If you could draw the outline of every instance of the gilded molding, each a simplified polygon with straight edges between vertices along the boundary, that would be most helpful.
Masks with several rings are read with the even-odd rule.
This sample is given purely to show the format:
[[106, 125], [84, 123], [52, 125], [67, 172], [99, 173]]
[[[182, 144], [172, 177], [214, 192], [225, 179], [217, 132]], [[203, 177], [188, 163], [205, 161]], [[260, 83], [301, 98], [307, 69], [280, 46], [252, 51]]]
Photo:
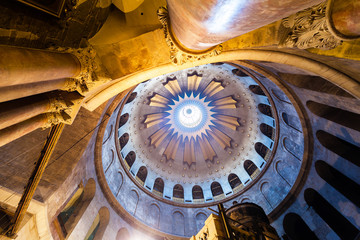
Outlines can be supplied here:
[[332, 33], [329, 29], [326, 14], [327, 2], [322, 3], [310, 8], [308, 8], [295, 14], [283, 19], [282, 24], [285, 28], [290, 29], [290, 31], [287, 36], [280, 44], [280, 46], [285, 47], [296, 47], [300, 49], [317, 48], [326, 50], [335, 48], [342, 43], [341, 39], [332, 34]]
[[218, 45], [214, 47], [201, 51], [192, 50], [187, 48], [181, 44], [173, 33], [170, 24], [168, 11], [166, 7], [160, 7], [157, 12], [159, 20], [163, 27], [165, 38], [167, 44], [170, 49], [170, 59], [173, 64], [177, 65], [181, 65], [188, 62], [192, 62], [215, 56], [220, 54], [222, 50], [222, 45]]

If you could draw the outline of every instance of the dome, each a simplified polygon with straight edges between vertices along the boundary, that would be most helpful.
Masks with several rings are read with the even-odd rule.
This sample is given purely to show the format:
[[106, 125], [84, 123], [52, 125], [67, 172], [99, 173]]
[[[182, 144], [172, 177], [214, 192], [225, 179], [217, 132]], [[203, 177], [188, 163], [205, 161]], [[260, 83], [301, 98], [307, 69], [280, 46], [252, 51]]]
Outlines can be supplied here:
[[[170, 215], [178, 209], [188, 208], [187, 213], [208, 212], [207, 207], [222, 203], [229, 207], [236, 202], [253, 202], [263, 207], [267, 214], [277, 214], [276, 207], [287, 201], [286, 197], [293, 190], [295, 181], [303, 174], [302, 168], [305, 141], [302, 131], [302, 124], [295, 105], [287, 98], [283, 90], [269, 79], [266, 72], [258, 72], [248, 66], [244, 66], [227, 63], [218, 63], [199, 66], [159, 76], [139, 84], [125, 96], [110, 118], [103, 137], [102, 156], [102, 172], [106, 180], [106, 187], [112, 191], [109, 197], [119, 211], [137, 221], [141, 225], [150, 225], [153, 229], [176, 235], [188, 237], [188, 233], [170, 232], [167, 227], [151, 225], [151, 219], [134, 217], [134, 211], [142, 211], [142, 204], [137, 204], [136, 208], [130, 204], [140, 197], [155, 207], [168, 210]], [[261, 197], [275, 188], [279, 190], [277, 196]], [[107, 135], [114, 130], [116, 131], [114, 141], [107, 141]], [[182, 210], [177, 210], [186, 218]], [[286, 135], [290, 130], [291, 136]]]

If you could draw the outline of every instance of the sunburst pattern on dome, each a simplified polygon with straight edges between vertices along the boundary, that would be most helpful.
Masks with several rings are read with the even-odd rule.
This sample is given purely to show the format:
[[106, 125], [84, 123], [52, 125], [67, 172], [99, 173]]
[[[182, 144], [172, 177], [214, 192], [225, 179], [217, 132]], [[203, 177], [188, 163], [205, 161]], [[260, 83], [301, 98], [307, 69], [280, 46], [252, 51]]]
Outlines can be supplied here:
[[182, 89], [180, 84], [177, 79], [170, 79], [164, 84], [164, 88], [171, 94], [163, 94], [155, 93], [150, 99], [149, 105], [155, 109], [154, 113], [145, 115], [144, 123], [146, 128], [150, 128], [154, 131], [149, 135], [150, 145], [160, 149], [167, 161], [176, 159], [178, 151], [182, 151], [183, 162], [190, 166], [196, 163], [197, 157], [196, 151], [200, 148], [204, 161], [213, 161], [216, 155], [216, 147], [213, 146], [214, 142], [223, 149], [231, 147], [232, 138], [228, 135], [219, 129], [219, 127], [226, 127], [235, 132], [240, 125], [238, 117], [232, 115], [228, 109], [235, 109], [237, 106], [237, 102], [231, 95], [227, 96], [221, 93], [225, 88], [221, 81], [214, 79], [204, 86], [202, 76], [195, 74], [187, 77], [187, 86]]

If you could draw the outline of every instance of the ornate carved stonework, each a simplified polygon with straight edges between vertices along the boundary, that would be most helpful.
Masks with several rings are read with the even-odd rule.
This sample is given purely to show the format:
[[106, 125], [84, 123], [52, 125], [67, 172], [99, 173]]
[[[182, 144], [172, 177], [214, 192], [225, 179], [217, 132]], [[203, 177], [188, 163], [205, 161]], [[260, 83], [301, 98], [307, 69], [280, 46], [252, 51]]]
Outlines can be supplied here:
[[101, 66], [101, 61], [97, 60], [96, 51], [91, 47], [77, 49], [69, 48], [60, 48], [52, 49], [57, 51], [70, 53], [74, 55], [80, 63], [81, 69], [79, 74], [77, 77], [68, 79], [66, 84], [63, 89], [70, 92], [75, 91], [79, 92], [80, 94], [84, 95], [92, 89], [106, 82], [112, 80]]
[[202, 51], [193, 51], [185, 48], [181, 44], [176, 38], [172, 32], [169, 19], [168, 11], [166, 7], [160, 7], [157, 12], [159, 20], [163, 26], [165, 37], [166, 42], [170, 49], [170, 56], [171, 62], [177, 65], [181, 65], [187, 62], [191, 62], [196, 61], [210, 57], [215, 56], [220, 54], [222, 50], [222, 45], [218, 45], [209, 49]]
[[48, 121], [43, 128], [47, 128], [60, 123], [71, 124], [75, 118], [77, 113], [80, 109], [82, 100], [84, 97], [79, 94], [75, 92], [67, 93], [69, 92], [62, 92], [56, 91], [58, 92], [48, 94], [50, 106], [49, 109], [49, 113], [47, 113], [47, 117]]
[[289, 47], [296, 47], [302, 49], [313, 48], [328, 49], [332, 49], [336, 47], [342, 43], [342, 41], [331, 34], [327, 25], [326, 14], [326, 1], [313, 7], [306, 9], [288, 17], [282, 20], [282, 25], [290, 30], [290, 31], [286, 38], [281, 42], [280, 46]]

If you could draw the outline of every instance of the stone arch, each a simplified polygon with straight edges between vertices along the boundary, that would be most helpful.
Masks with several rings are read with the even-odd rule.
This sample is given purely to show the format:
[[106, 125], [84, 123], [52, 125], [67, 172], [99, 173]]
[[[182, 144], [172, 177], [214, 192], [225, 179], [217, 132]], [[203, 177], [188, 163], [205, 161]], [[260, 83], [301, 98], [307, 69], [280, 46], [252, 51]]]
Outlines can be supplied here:
[[195, 217], [196, 221], [196, 229], [198, 233], [202, 228], [204, 225], [207, 218], [207, 215], [205, 213], [201, 212], [200, 212], [198, 213], [197, 213]]
[[183, 213], [178, 210], [177, 210], [173, 212], [172, 217], [172, 233], [180, 236], [184, 236], [185, 234], [185, 218]]
[[123, 227], [121, 228], [120, 228], [118, 232], [117, 231], [116, 240], [129, 240], [131, 239], [130, 236], [128, 229], [124, 227]]
[[103, 238], [104, 233], [108, 225], [110, 218], [110, 213], [107, 207], [101, 207], [98, 212], [98, 213], [93, 222], [85, 238], [86, 240], [90, 239], [95, 240], [102, 240]]
[[307, 188], [304, 193], [305, 202], [314, 209], [314, 210], [329, 226], [341, 239], [356, 239], [356, 238], [360, 232], [353, 224], [349, 221], [322, 196], [318, 192], [311, 188]]
[[65, 206], [63, 206], [54, 223], [60, 225], [60, 229], [57, 229], [59, 235], [65, 238], [70, 235], [73, 230], [74, 229], [86, 210], [95, 195], [96, 189], [96, 183], [94, 179], [90, 178], [87, 182], [86, 187], [79, 187], [66, 202], [67, 202]]
[[151, 203], [148, 209], [148, 212], [147, 221], [152, 227], [159, 228], [161, 212], [160, 207], [155, 203]]

